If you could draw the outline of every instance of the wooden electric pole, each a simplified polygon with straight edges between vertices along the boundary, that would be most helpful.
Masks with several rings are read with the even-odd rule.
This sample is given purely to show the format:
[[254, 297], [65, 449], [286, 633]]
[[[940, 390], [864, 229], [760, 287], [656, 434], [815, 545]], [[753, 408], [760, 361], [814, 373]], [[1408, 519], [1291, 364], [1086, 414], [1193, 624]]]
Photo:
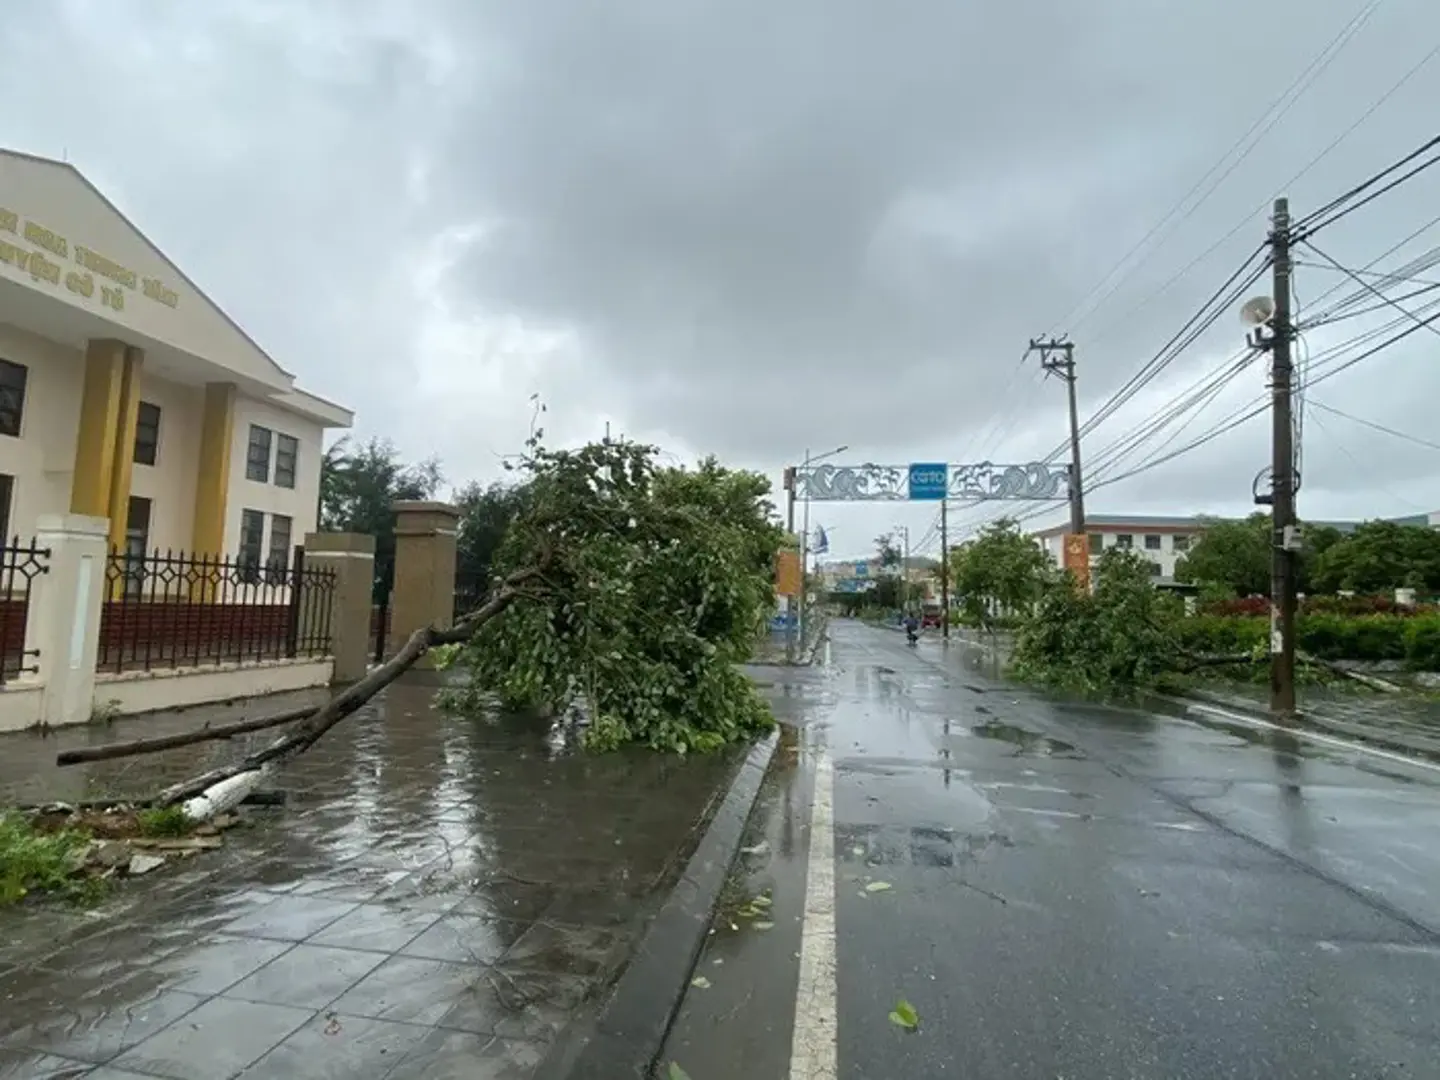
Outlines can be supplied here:
[[1270, 348], [1272, 356], [1272, 569], [1271, 624], [1271, 712], [1279, 719], [1289, 719], [1295, 714], [1295, 628], [1297, 601], [1296, 548], [1298, 544], [1295, 504], [1295, 450], [1294, 446], [1291, 287], [1291, 223], [1287, 197], [1276, 198], [1269, 240], [1273, 264], [1273, 294], [1274, 312], [1271, 322]]
[[1071, 455], [1069, 478], [1070, 530], [1072, 534], [1085, 535], [1085, 516], [1083, 498], [1080, 437], [1076, 390], [1076, 377], [1073, 343], [1052, 338], [1045, 341], [1031, 339], [1029, 351], [1040, 353], [1042, 367], [1049, 373], [1058, 375], [1067, 383]]

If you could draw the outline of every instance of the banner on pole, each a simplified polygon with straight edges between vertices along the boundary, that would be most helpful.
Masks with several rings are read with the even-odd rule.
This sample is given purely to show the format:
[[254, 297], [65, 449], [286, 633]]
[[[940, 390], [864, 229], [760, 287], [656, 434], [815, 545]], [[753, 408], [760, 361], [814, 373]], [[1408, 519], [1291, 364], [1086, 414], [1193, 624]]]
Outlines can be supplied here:
[[779, 551], [776, 556], [775, 581], [775, 590], [777, 595], [795, 597], [800, 595], [802, 587], [802, 577], [799, 551], [787, 548]]
[[1088, 593], [1090, 586], [1090, 556], [1088, 535], [1068, 533], [1063, 536], [1063, 567], [1074, 577], [1078, 589], [1083, 593]]

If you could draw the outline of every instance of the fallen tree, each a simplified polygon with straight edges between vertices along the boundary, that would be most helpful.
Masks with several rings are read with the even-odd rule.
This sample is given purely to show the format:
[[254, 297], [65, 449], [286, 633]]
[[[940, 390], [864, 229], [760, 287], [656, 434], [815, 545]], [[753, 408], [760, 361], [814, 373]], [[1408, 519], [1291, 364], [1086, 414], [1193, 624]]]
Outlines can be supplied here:
[[[1222, 653], [1199, 652], [1184, 645], [1182, 602], [1153, 588], [1145, 563], [1132, 553], [1111, 549], [1103, 555], [1096, 570], [1094, 591], [1088, 595], [1078, 592], [1067, 574], [1049, 574], [1033, 615], [1024, 619], [1017, 633], [1011, 668], [1019, 677], [1039, 683], [1089, 691], [1129, 690], [1157, 686], [1173, 676], [1226, 668], [1249, 673], [1269, 660], [1268, 648]], [[1297, 656], [1302, 670], [1353, 680], [1371, 689], [1389, 693], [1400, 690], [1392, 683], [1303, 652]]]
[[506, 706], [559, 713], [578, 703], [589, 719], [584, 742], [595, 750], [632, 742], [671, 752], [707, 751], [766, 730], [774, 723], [766, 704], [736, 665], [747, 658], [772, 601], [771, 565], [781, 537], [763, 476], [725, 469], [711, 459], [692, 470], [657, 466], [657, 448], [610, 440], [568, 452], [545, 450], [536, 434], [520, 467], [528, 473], [526, 503], [495, 555], [498, 582], [483, 603], [448, 628], [428, 627], [415, 632], [393, 657], [319, 707], [196, 732], [62, 755], [61, 764], [143, 753], [293, 721], [296, 726], [258, 751], [166, 789], [149, 802], [159, 806], [182, 804], [193, 817], [241, 801], [268, 768], [305, 750], [439, 645], [460, 645], [452, 665], [469, 678], [444, 697], [448, 708], [481, 711], [497, 696]]

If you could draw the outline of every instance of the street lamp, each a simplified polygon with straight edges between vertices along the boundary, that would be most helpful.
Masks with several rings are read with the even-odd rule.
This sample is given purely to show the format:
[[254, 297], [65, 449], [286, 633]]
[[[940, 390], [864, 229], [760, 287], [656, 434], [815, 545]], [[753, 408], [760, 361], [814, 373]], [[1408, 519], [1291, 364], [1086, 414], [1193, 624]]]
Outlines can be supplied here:
[[847, 444], [818, 455], [812, 455], [807, 448], [802, 468], [806, 477], [805, 493], [801, 539], [801, 591], [799, 601], [799, 609], [796, 622], [799, 641], [802, 650], [804, 643], [804, 617], [807, 593], [810, 493], [809, 468], [814, 464], [845, 452], [849, 449]]

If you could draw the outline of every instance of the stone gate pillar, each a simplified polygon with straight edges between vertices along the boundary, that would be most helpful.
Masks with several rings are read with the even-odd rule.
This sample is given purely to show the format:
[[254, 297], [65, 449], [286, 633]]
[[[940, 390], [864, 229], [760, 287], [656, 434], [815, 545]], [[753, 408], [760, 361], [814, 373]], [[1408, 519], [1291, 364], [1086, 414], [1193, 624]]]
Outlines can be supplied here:
[[390, 600], [391, 628], [386, 644], [387, 655], [398, 651], [413, 632], [427, 625], [448, 629], [453, 620], [459, 513], [456, 507], [444, 503], [424, 501], [397, 501], [393, 505], [396, 517], [394, 582]]
[[[301, 619], [323, 617], [328, 619], [328, 629], [334, 661], [333, 682], [350, 683], [364, 676], [372, 652], [371, 615], [374, 580], [375, 537], [357, 533], [311, 533], [306, 535], [304, 545], [304, 565], [306, 569], [327, 569], [333, 571], [335, 587], [327, 611], [322, 611], [317, 604], [302, 602]], [[301, 638], [308, 638], [307, 629], [302, 626]]]

